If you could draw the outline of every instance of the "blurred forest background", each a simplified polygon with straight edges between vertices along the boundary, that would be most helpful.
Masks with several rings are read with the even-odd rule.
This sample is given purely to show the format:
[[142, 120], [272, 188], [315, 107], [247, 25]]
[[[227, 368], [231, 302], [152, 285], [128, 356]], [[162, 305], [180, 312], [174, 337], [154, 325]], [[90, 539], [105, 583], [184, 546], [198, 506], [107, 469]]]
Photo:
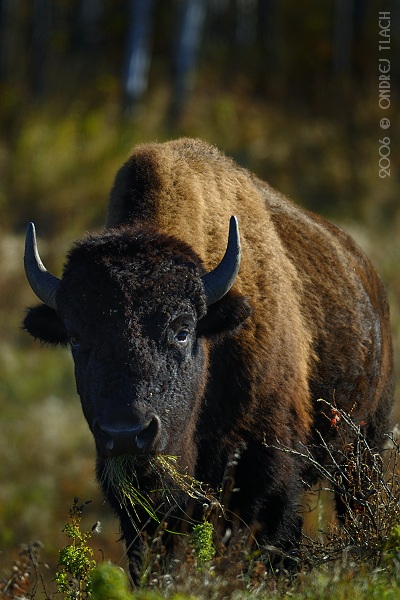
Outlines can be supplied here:
[[[36, 221], [41, 254], [48, 268], [59, 276], [66, 250], [76, 237], [102, 226], [113, 176], [136, 143], [186, 135], [200, 137], [216, 145], [297, 202], [334, 220], [355, 237], [380, 271], [389, 291], [397, 366], [400, 358], [400, 127], [399, 106], [400, 52], [400, 0], [355, 0], [163, 0], [0, 0], [0, 488], [0, 567], [9, 564], [20, 543], [39, 538], [45, 545], [44, 556], [51, 565], [57, 560], [56, 549], [66, 544], [61, 531], [74, 496], [94, 500], [86, 512], [88, 527], [99, 519], [104, 526], [96, 541], [106, 557], [123, 563], [123, 547], [118, 541], [118, 527], [94, 482], [94, 446], [75, 393], [72, 362], [67, 352], [40, 347], [19, 329], [25, 307], [36, 302], [23, 274], [22, 262], [25, 227], [29, 220]], [[378, 58], [390, 59], [390, 108], [380, 108]], [[379, 11], [390, 11], [390, 50], [379, 52]], [[390, 136], [390, 177], [379, 177], [379, 140]], [[391, 127], [382, 131], [379, 120], [389, 118]], [[398, 391], [395, 419], [400, 419]]]

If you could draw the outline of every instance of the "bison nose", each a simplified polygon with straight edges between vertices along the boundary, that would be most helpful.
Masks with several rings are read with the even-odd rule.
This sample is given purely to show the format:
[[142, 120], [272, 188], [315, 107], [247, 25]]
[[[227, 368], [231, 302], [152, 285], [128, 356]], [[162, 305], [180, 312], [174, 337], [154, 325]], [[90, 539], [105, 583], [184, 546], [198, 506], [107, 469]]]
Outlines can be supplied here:
[[129, 427], [103, 424], [97, 419], [94, 424], [94, 433], [102, 451], [110, 456], [131, 455], [144, 455], [156, 450], [161, 436], [161, 423], [159, 417], [155, 415], [151, 415], [145, 423], [139, 423]]

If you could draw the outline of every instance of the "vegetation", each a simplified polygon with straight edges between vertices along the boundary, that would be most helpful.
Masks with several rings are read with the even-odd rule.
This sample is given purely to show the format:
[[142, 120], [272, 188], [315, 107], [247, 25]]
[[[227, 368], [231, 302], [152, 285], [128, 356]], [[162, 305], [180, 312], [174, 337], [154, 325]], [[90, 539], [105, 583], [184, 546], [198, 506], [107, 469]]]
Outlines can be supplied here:
[[72, 542], [60, 550], [56, 574], [54, 580], [56, 583], [59, 592], [64, 593], [64, 597], [73, 600], [76, 598], [90, 598], [92, 589], [92, 575], [97, 563], [92, 559], [93, 551], [87, 544], [92, 532], [98, 525], [94, 525], [91, 531], [86, 532], [82, 532], [80, 527], [82, 512], [86, 503], [78, 506], [78, 498], [75, 498], [73, 505], [69, 512], [70, 522], [65, 525], [63, 531]]
[[[117, 457], [110, 457], [105, 461], [104, 479], [113, 490], [120, 503], [135, 511], [135, 507], [140, 506], [148, 514], [150, 518], [158, 522], [159, 520], [152, 505], [150, 497], [140, 491], [136, 479], [136, 465], [134, 456], [124, 455]], [[192, 498], [205, 502], [214, 500], [211, 494], [202, 483], [193, 478], [188, 473], [180, 471], [177, 457], [166, 455], [158, 455], [150, 459], [151, 469], [159, 481], [160, 489], [156, 491], [170, 498], [172, 506], [174, 502], [174, 494], [175, 490], [184, 492]]]
[[[327, 415], [343, 441], [339, 451], [333, 449], [321, 437], [321, 443], [313, 448], [296, 451], [281, 447], [281, 451], [299, 453], [325, 477], [329, 491], [340, 495], [344, 510], [342, 523], [330, 523], [325, 531], [319, 531], [319, 539], [305, 536], [299, 548], [288, 555], [273, 548], [255, 547], [245, 527], [236, 525], [230, 535], [221, 540], [211, 521], [205, 516], [204, 521], [195, 525], [183, 542], [183, 552], [168, 556], [163, 545], [163, 532], [161, 527], [153, 540], [147, 540], [141, 587], [132, 593], [127, 576], [119, 566], [112, 565], [104, 556], [98, 561], [93, 560], [93, 550], [89, 544], [93, 533], [99, 529], [99, 523], [82, 532], [81, 521], [88, 502], [80, 504], [76, 497], [69, 512], [70, 519], [63, 530], [69, 542], [60, 550], [54, 581], [61, 596], [68, 599], [117, 600], [156, 600], [165, 596], [183, 600], [194, 598], [267, 598], [288, 596], [300, 600], [324, 598], [333, 600], [346, 599], [350, 593], [356, 598], [398, 598], [400, 594], [400, 510], [398, 501], [400, 485], [400, 447], [397, 438], [388, 435], [387, 450], [382, 458], [371, 451], [363, 434], [363, 424], [356, 424], [349, 415], [326, 401]], [[51, 596], [40, 556], [40, 544], [22, 547], [20, 557], [8, 574], [5, 570], [0, 586], [1, 596], [8, 600], [23, 598], [37, 599], [43, 595], [49, 600]], [[322, 450], [329, 458], [325, 467], [314, 458]], [[272, 555], [286, 560], [269, 562]], [[127, 500], [131, 502], [131, 488]], [[292, 566], [288, 569], [288, 558]]]

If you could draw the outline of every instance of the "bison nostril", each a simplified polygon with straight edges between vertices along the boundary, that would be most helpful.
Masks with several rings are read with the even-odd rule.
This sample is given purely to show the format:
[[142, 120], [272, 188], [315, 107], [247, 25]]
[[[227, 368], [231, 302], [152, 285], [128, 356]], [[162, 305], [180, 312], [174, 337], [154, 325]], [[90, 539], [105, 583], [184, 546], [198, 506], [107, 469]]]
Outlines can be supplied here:
[[151, 446], [155, 442], [159, 435], [161, 427], [160, 419], [154, 415], [148, 425], [137, 435], [135, 439], [137, 448], [141, 450]]

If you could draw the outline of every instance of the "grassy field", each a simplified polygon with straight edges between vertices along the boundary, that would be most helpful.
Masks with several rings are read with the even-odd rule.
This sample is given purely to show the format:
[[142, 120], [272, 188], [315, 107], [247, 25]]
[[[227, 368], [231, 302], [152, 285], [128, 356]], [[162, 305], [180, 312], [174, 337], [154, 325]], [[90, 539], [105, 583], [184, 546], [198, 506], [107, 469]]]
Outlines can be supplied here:
[[[22, 267], [23, 243], [26, 223], [31, 219], [37, 223], [42, 257], [50, 270], [60, 274], [65, 252], [74, 239], [88, 230], [100, 228], [104, 221], [108, 194], [115, 172], [137, 142], [187, 135], [199, 136], [216, 145], [298, 202], [335, 220], [354, 236], [374, 262], [387, 285], [390, 299], [396, 363], [399, 367], [400, 347], [400, 253], [399, 159], [400, 120], [393, 114], [391, 133], [393, 154], [391, 178], [379, 178], [379, 113], [373, 87], [351, 96], [348, 105], [335, 107], [332, 99], [317, 113], [285, 108], [248, 93], [245, 85], [225, 94], [210, 84], [192, 100], [180, 125], [172, 131], [164, 122], [168, 96], [162, 85], [153, 91], [137, 120], [123, 119], [112, 101], [99, 106], [72, 101], [66, 111], [52, 103], [19, 113], [3, 131], [0, 146], [0, 167], [3, 175], [0, 181], [0, 305], [1, 333], [0, 358], [0, 571], [8, 573], [17, 559], [20, 544], [41, 540], [41, 560], [50, 566], [42, 572], [50, 591], [60, 548], [67, 544], [62, 530], [74, 497], [93, 500], [84, 510], [85, 529], [100, 520], [103, 529], [90, 537], [95, 560], [101, 563], [104, 557], [125, 568], [125, 563], [116, 520], [105, 505], [94, 480], [94, 446], [75, 394], [72, 361], [65, 351], [40, 348], [19, 329], [25, 306], [36, 302], [26, 282]], [[263, 572], [255, 557], [237, 573], [224, 570], [218, 562], [200, 571], [189, 564], [169, 578], [159, 576], [136, 598], [158, 598], [159, 592], [177, 597], [216, 598], [289, 597], [302, 599], [331, 598], [400, 598], [399, 557], [395, 550], [389, 557], [367, 565], [357, 556], [331, 564], [329, 560], [310, 571], [302, 568], [294, 579]], [[129, 598], [127, 591], [114, 596], [103, 590], [107, 577], [119, 577], [116, 571], [99, 571], [96, 598]], [[395, 420], [399, 419], [399, 393], [397, 389]]]

